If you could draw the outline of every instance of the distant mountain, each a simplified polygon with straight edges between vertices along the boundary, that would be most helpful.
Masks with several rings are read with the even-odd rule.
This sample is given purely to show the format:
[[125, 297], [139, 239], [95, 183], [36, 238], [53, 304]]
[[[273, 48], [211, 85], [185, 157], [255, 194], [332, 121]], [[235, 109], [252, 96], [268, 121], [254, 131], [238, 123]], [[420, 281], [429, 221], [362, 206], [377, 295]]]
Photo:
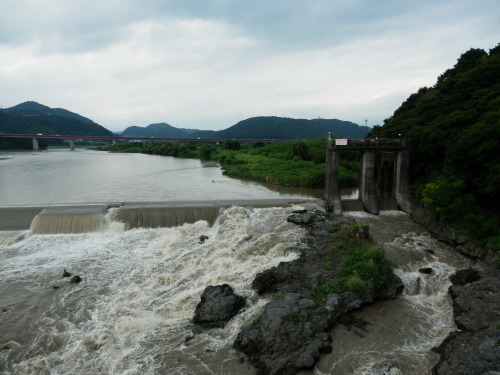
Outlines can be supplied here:
[[189, 136], [193, 133], [199, 131], [195, 129], [180, 129], [172, 126], [166, 123], [154, 123], [156, 124], [151, 124], [146, 127], [132, 126], [127, 128], [123, 131], [121, 135], [125, 137], [145, 137], [149, 138], [152, 137], [175, 138], [185, 138]]
[[343, 138], [363, 138], [371, 129], [366, 126], [360, 126], [352, 122], [335, 119], [312, 119], [312, 120], [277, 117], [255, 117], [244, 120], [224, 130], [218, 131], [200, 131], [192, 134], [193, 137], [208, 138], [237, 139], [312, 139], [328, 136], [329, 131], [333, 135]]
[[70, 118], [78, 120], [83, 122], [90, 123], [94, 124], [94, 122], [87, 118], [80, 115], [61, 108], [51, 108], [38, 103], [33, 101], [28, 101], [6, 109], [5, 110], [6, 112], [14, 115], [25, 116], [52, 116], [52, 115]]
[[[35, 102], [26, 102], [10, 108], [0, 110], [0, 133], [19, 134], [25, 134], [66, 135], [111, 136], [114, 134], [102, 126], [93, 122], [89, 119], [72, 112], [59, 108], [52, 108], [44, 106]], [[30, 140], [1, 139], [0, 144], [0, 148], [6, 149], [11, 148], [31, 148]], [[39, 147], [45, 147], [44, 142], [42, 142]]]

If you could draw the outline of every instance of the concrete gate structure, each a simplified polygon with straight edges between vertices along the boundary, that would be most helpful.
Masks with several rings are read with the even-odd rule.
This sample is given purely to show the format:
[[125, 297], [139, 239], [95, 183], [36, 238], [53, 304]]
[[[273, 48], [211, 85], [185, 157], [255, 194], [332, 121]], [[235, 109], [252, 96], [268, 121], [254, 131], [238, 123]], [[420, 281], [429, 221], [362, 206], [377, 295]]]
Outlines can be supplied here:
[[[340, 151], [361, 151], [361, 162], [359, 196], [365, 211], [376, 215], [379, 214], [379, 196], [393, 197], [399, 208], [408, 212], [410, 203], [409, 164], [409, 150], [403, 139], [332, 139], [327, 139], [326, 156], [325, 197], [328, 210], [337, 214], [342, 214], [342, 206], [338, 174]], [[379, 166], [375, 167], [375, 154], [378, 150], [383, 152]]]

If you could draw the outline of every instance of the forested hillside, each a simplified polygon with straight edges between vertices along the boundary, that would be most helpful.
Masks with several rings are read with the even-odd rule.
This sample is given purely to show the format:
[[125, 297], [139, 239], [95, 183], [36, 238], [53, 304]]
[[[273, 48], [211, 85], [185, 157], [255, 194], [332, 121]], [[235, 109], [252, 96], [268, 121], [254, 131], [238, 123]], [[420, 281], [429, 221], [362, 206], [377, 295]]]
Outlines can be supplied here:
[[[500, 146], [500, 45], [488, 52], [480, 49], [472, 49], [461, 55], [454, 67], [444, 72], [433, 87], [422, 88], [407, 99], [382, 126], [373, 129], [368, 137], [395, 137], [401, 135], [411, 146], [411, 176], [416, 196], [437, 218], [453, 222], [467, 228], [469, 235], [485, 239], [497, 235], [499, 226]], [[500, 237], [496, 237], [495, 241], [500, 245]]]
[[328, 136], [329, 132], [343, 138], [363, 138], [371, 128], [364, 126], [360, 126], [352, 122], [333, 119], [315, 119], [309, 120], [267, 116], [269, 117], [255, 117], [244, 120], [224, 130], [218, 131], [201, 131], [193, 134], [193, 136], [202, 138], [243, 139], [314, 139]]
[[[36, 134], [40, 133], [48, 135], [95, 135], [104, 136], [113, 135], [109, 130], [87, 118], [66, 110], [58, 108], [53, 109], [39, 104], [35, 102], [26, 102], [19, 105], [9, 108], [0, 111], [0, 133], [15, 134]], [[0, 149], [28, 149], [32, 148], [32, 143], [31, 139], [12, 139], [0, 138]], [[40, 147], [46, 147], [48, 140], [39, 140]]]
[[28, 101], [6, 109], [5, 110], [6, 112], [14, 115], [23, 116], [49, 116], [53, 115], [76, 119], [83, 122], [95, 124], [92, 120], [73, 112], [60, 108], [51, 108], [33, 101]]
[[146, 127], [132, 126], [127, 128], [122, 132], [122, 136], [127, 137], [154, 137], [177, 138], [185, 138], [189, 137], [193, 133], [198, 130], [192, 129], [180, 129], [172, 126], [166, 123], [154, 123], [156, 124], [151, 124]]

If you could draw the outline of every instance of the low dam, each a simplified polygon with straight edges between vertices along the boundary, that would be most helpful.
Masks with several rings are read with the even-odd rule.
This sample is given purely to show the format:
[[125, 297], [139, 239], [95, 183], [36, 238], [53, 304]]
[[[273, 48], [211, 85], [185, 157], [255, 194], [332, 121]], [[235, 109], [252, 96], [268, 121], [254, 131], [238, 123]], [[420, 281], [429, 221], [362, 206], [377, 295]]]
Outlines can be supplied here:
[[[18, 231], [30, 229], [33, 234], [83, 233], [98, 231], [107, 223], [107, 214], [111, 220], [123, 223], [125, 230], [136, 228], [149, 228], [174, 227], [194, 223], [200, 220], [207, 221], [211, 227], [221, 213], [226, 209], [232, 206], [239, 206], [248, 208], [283, 207], [313, 201], [313, 199], [261, 199], [259, 200], [227, 200], [213, 201], [143, 202], [114, 203], [106, 204], [70, 205], [19, 207], [0, 207], [0, 231]], [[363, 202], [358, 199], [347, 199], [342, 201], [342, 211], [364, 211]], [[397, 210], [398, 206], [393, 198], [387, 197], [378, 197], [377, 203], [381, 210]]]
[[96, 232], [106, 224], [106, 215], [113, 215], [109, 219], [124, 223], [124, 229], [143, 228], [176, 227], [187, 223], [191, 224], [201, 220], [206, 221], [211, 226], [223, 210], [232, 206], [240, 206], [249, 208], [282, 207], [312, 201], [311, 199], [294, 200], [286, 199], [263, 199], [259, 200], [234, 200], [182, 202], [133, 202], [125, 203], [54, 206], [12, 207], [0, 207], [0, 231], [7, 231], [11, 232], [31, 229], [33, 234], [80, 233]]

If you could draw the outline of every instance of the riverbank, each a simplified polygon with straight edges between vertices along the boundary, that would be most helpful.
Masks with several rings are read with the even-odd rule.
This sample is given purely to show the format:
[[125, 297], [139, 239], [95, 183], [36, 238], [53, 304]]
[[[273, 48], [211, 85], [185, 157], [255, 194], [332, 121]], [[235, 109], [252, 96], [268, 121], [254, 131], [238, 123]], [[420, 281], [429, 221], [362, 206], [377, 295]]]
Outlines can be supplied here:
[[[367, 290], [347, 291], [340, 293], [326, 293], [319, 300], [313, 291], [317, 292], [328, 276], [332, 282], [339, 274], [330, 273], [332, 265], [326, 259], [338, 243], [336, 235], [348, 228], [354, 228], [354, 219], [343, 216], [333, 216], [329, 214], [304, 212], [292, 215], [290, 220], [308, 229], [300, 259], [289, 263], [283, 263], [256, 276], [251, 286], [260, 294], [272, 295], [273, 300], [264, 309], [261, 314], [252, 324], [241, 331], [235, 343], [235, 348], [243, 353], [260, 374], [298, 373], [302, 369], [312, 368], [323, 354], [330, 352], [335, 343], [330, 334], [332, 328], [339, 324], [355, 325], [360, 323], [346, 313], [353, 311], [378, 299], [394, 298], [403, 286], [396, 283], [390, 284], [379, 293]], [[467, 271], [459, 267], [456, 276], [451, 277], [450, 295], [453, 300], [453, 310], [447, 314], [452, 314], [458, 329], [453, 332], [439, 345], [440, 339], [432, 351], [439, 355], [438, 363], [431, 361], [432, 373], [440, 375], [464, 374], [491, 374], [487, 371], [498, 371], [500, 360], [498, 343], [500, 334], [498, 309], [499, 281], [497, 270], [477, 259], [472, 270]], [[372, 368], [370, 374], [385, 374], [391, 369], [398, 369], [394, 363]], [[355, 236], [366, 236], [368, 232], [358, 225]], [[425, 279], [425, 272], [438, 272], [429, 268], [418, 270]], [[349, 324], [345, 323], [346, 319], [354, 319]]]
[[435, 351], [440, 354], [440, 360], [432, 370], [434, 375], [458, 375], [493, 374], [500, 369], [500, 315], [499, 304], [500, 289], [499, 252], [491, 248], [474, 245], [453, 226], [437, 222], [419, 206], [413, 205], [411, 214], [413, 219], [427, 228], [434, 237], [452, 246], [461, 254], [475, 261], [474, 267], [466, 270], [460, 270], [450, 278], [452, 285], [449, 289], [449, 293], [453, 301], [453, 314], [458, 330], [451, 333]]
[[300, 251], [300, 257], [294, 261], [280, 264], [257, 275], [251, 286], [261, 295], [272, 295], [272, 301], [266, 305], [259, 317], [239, 333], [234, 345], [235, 349], [245, 354], [248, 360], [257, 370], [257, 374], [294, 374], [301, 370], [313, 368], [322, 353], [330, 353], [332, 346], [332, 339], [329, 331], [339, 320], [342, 315], [374, 301], [396, 297], [403, 287], [401, 281], [392, 271], [390, 266], [383, 256], [383, 249], [374, 246], [369, 239], [368, 227], [357, 225], [354, 219], [322, 212], [299, 211], [292, 214], [287, 220], [307, 229], [307, 235], [298, 246], [290, 251]]
[[466, 375], [485, 374], [490, 375], [497, 374], [500, 369], [500, 314], [499, 310], [500, 280], [497, 270], [482, 263], [471, 269], [459, 271], [451, 278], [453, 285], [448, 289], [453, 300], [453, 306], [454, 320], [457, 325], [458, 330], [451, 333], [435, 351], [440, 354], [440, 360], [433, 369], [433, 375]]

